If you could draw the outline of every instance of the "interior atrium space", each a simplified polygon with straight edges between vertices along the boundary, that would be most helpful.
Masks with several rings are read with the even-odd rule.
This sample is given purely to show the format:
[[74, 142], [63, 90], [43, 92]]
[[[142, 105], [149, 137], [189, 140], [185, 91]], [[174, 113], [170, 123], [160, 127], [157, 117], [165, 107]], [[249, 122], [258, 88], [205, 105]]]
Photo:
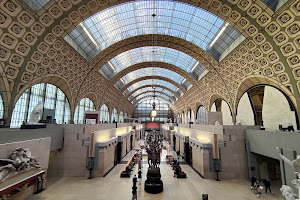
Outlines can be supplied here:
[[167, 200], [250, 200], [254, 199], [277, 200], [296, 200], [300, 198], [300, 0], [0, 0], [0, 200], [73, 200], [80, 199], [91, 200], [118, 199]]

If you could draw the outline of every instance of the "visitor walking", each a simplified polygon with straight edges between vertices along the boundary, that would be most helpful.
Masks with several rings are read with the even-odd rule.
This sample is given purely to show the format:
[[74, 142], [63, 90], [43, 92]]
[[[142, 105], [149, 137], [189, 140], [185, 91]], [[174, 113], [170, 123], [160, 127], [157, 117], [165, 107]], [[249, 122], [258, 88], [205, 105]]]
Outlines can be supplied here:
[[176, 152], [177, 156], [177, 160], [179, 163], [180, 157], [180, 151], [178, 151]]
[[271, 186], [271, 182], [269, 180], [265, 179], [264, 178], [263, 182], [266, 189], [266, 195], [267, 193], [268, 188], [269, 190], [269, 191], [272, 195]]

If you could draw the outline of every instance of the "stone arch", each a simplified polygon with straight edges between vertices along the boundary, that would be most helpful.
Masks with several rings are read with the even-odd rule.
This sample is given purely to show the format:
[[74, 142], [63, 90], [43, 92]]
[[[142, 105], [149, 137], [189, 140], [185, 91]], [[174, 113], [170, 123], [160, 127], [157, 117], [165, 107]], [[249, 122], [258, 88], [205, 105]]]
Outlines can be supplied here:
[[297, 129], [299, 130], [300, 128], [299, 117], [299, 107], [297, 107], [297, 102], [294, 96], [290, 90], [285, 86], [279, 83], [274, 81], [274, 80], [263, 77], [255, 76], [256, 77], [253, 76], [246, 79], [242, 82], [241, 82], [237, 91], [239, 91], [238, 92], [235, 99], [235, 115], [236, 115], [238, 107], [240, 100], [243, 95], [244, 94], [254, 88], [261, 86], [270, 86], [275, 88], [282, 93], [285, 97], [289, 104], [290, 108], [291, 111], [295, 111]]
[[95, 93], [91, 92], [87, 93], [87, 94], [83, 96], [78, 100], [76, 106], [80, 101], [81, 99], [85, 98], [89, 98], [94, 104], [96, 110], [99, 110], [99, 105], [97, 103], [97, 97]]
[[64, 93], [67, 97], [71, 107], [74, 106], [73, 98], [70, 85], [69, 84], [67, 80], [63, 77], [59, 75], [53, 74], [49, 75], [44, 76], [46, 77], [40, 77], [35, 79], [29, 84], [23, 87], [19, 91], [15, 98], [14, 103], [14, 105], [19, 98], [27, 89], [36, 84], [43, 83], [48, 83], [54, 85], [64, 92]]
[[[162, 99], [166, 101], [165, 103], [168, 103], [170, 106], [171, 108], [172, 104], [172, 103], [164, 97], [163, 97], [159, 95], [157, 95], [157, 97]], [[144, 99], [148, 97], [152, 97], [152, 95], [148, 95], [146, 96], [145, 96], [137, 100], [139, 101], [136, 102], [140, 102], [143, 98]], [[137, 103], [134, 105], [139, 105]]]
[[[210, 111], [213, 104], [215, 102], [218, 100], [222, 100], [223, 101], [228, 105], [231, 117], [231, 120], [233, 124], [234, 124], [236, 120], [236, 116], [234, 111], [230, 103], [224, 98], [219, 94], [215, 93], [212, 96], [211, 94], [210, 100], [210, 104], [208, 112]], [[224, 116], [223, 113], [222, 111], [222, 115]], [[224, 122], [224, 118], [223, 119], [223, 124]]]
[[211, 110], [211, 108], [214, 102], [217, 100], [221, 99], [225, 101], [228, 105], [231, 110], [231, 108], [230, 104], [228, 104], [228, 103], [223, 96], [217, 93], [215, 93], [211, 95], [209, 101], [209, 106], [208, 110]]
[[155, 62], [154, 61], [155, 65], [153, 65], [153, 62], [142, 62], [144, 63], [139, 63], [126, 68], [121, 71], [113, 77], [110, 81], [114, 84], [121, 78], [127, 74], [136, 70], [150, 67], [154, 67], [166, 69], [170, 70], [182, 76], [192, 84], [194, 85], [196, 84], [196, 80], [190, 74], [184, 70], [174, 65], [162, 62]]
[[297, 109], [298, 111], [299, 107], [297, 105], [297, 101], [293, 94], [287, 87], [283, 85], [278, 82], [264, 76], [260, 75], [261, 76], [255, 75], [257, 76], [251, 76], [244, 79], [239, 85], [237, 89], [237, 93], [236, 93], [234, 105], [235, 107], [236, 108], [240, 99], [244, 93], [252, 87], [256, 86], [257, 85], [269, 85], [274, 87], [278, 89], [282, 92], [283, 92], [285, 96], [289, 97], [289, 98]]
[[196, 113], [197, 111], [200, 106], [202, 106], [207, 110], [209, 109], [202, 103], [198, 101], [195, 103], [195, 109]]
[[129, 98], [130, 94], [131, 95], [135, 92], [139, 90], [147, 87], [151, 87], [162, 88], [167, 90], [174, 94], [178, 99], [179, 97], [179, 95], [174, 91], [164, 86], [160, 85], [145, 85], [143, 86], [142, 86], [138, 88], [137, 88], [131, 92], [125, 97], [128, 98]]
[[122, 93], [129, 87], [135, 83], [136, 83], [143, 80], [152, 79], [157, 79], [166, 81], [174, 85], [182, 91], [183, 93], [187, 91], [180, 85], [174, 81], [165, 77], [157, 76], [144, 76], [146, 77], [142, 77], [134, 80], [130, 82], [121, 89], [120, 92]]
[[[152, 92], [154, 91], [149, 91], [151, 90], [147, 91], [141, 93], [137, 95], [131, 100], [130, 101], [132, 102], [140, 96], [140, 95]], [[172, 100], [175, 100], [173, 99], [172, 98], [172, 97], [165, 93], [164, 92], [156, 91], [156, 93], [158, 93], [163, 94], [167, 96]]]

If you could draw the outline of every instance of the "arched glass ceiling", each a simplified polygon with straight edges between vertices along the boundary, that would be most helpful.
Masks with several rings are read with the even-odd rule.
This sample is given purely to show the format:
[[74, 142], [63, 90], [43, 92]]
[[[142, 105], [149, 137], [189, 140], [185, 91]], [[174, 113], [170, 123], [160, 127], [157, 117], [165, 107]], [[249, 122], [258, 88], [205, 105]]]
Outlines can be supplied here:
[[[140, 102], [146, 100], [144, 99], [149, 100], [153, 100], [153, 97], [152, 99], [151, 94], [147, 93], [149, 94], [144, 94], [142, 95], [136, 100], [131, 103], [135, 104], [139, 104]], [[172, 103], [174, 103], [174, 101], [173, 101], [168, 97], [164, 95], [159, 94], [159, 95], [156, 96], [156, 100], [157, 99], [169, 104]], [[167, 101], [165, 100], [169, 100], [169, 102]]]
[[[86, 56], [88, 60], [93, 58], [104, 49], [117, 42], [133, 36], [148, 34], [157, 34], [168, 35], [178, 37], [193, 43], [205, 50], [218, 60], [219, 55], [241, 34], [232, 27], [228, 26], [226, 32], [219, 37], [217, 35], [221, 31], [225, 24], [228, 25], [223, 19], [203, 9], [186, 3], [168, 0], [138, 0], [116, 5], [99, 12], [85, 20], [71, 31], [65, 38], [72, 46], [76, 45], [75, 49], [80, 49]], [[212, 44], [217, 36], [218, 39]]]
[[171, 80], [172, 80], [180, 85], [184, 88], [187, 89], [190, 87], [191, 83], [187, 81], [184, 77], [177, 73], [167, 69], [154, 67], [148, 67], [150, 68], [139, 69], [131, 72], [122, 77], [120, 80], [116, 82], [115, 86], [117, 89], [121, 89], [122, 88], [129, 83], [135, 80], [136, 79], [141, 78], [147, 76], [159, 76], [168, 78]]
[[[153, 91], [153, 88], [151, 87], [147, 87], [143, 88], [135, 92], [131, 95], [129, 99], [130, 101], [136, 96], [142, 93], [150, 91]], [[165, 88], [156, 87], [155, 89], [156, 91], [165, 93], [169, 95], [169, 96], [173, 96], [173, 93], [168, 90], [164, 89]], [[175, 96], [174, 99], [175, 101]]]
[[[139, 63], [156, 61], [157, 62], [163, 62], [174, 65], [190, 73], [196, 70], [194, 66], [197, 62], [197, 60], [190, 56], [180, 51], [166, 47], [154, 46], [146, 46], [144, 47], [136, 48], [122, 53], [112, 59], [107, 63], [100, 69], [100, 73], [104, 75], [107, 79], [111, 79], [114, 75], [126, 68]], [[197, 69], [202, 66], [197, 65]]]
[[[139, 100], [140, 101], [136, 103], [136, 107], [137, 106], [142, 103], [146, 101], [153, 101], [153, 98], [149, 97], [146, 97], [146, 98]], [[157, 103], [159, 102], [157, 101], [162, 101], [164, 103], [168, 105], [171, 103], [169, 102], [167, 102], [167, 101], [163, 99], [158, 97], [155, 101]]]
[[148, 85], [159, 85], [164, 86], [172, 90], [180, 96], [184, 93], [178, 88], [174, 85], [170, 83], [163, 80], [155, 79], [146, 79], [148, 80], [143, 80], [136, 83], [135, 83], [126, 89], [123, 93], [124, 96], [126, 96], [132, 91], [143, 86]]
[[[150, 92], [142, 94], [136, 98], [133, 102], [134, 103], [138, 102], [141, 98], [151, 95], [152, 97], [153, 93], [151, 90]], [[167, 95], [159, 93], [154, 94], [157, 96], [163, 97], [173, 103], [174, 101], [167, 96]]]
[[[136, 98], [134, 98], [130, 101], [134, 102], [141, 98], [142, 97], [150, 95], [153, 95], [153, 91], [148, 91], [144, 93], [143, 93], [138, 96], [136, 96]], [[165, 97], [167, 99], [174, 101], [175, 99], [171, 95], [171, 98], [167, 95], [164, 93], [156, 92], [156, 95], [159, 95]]]

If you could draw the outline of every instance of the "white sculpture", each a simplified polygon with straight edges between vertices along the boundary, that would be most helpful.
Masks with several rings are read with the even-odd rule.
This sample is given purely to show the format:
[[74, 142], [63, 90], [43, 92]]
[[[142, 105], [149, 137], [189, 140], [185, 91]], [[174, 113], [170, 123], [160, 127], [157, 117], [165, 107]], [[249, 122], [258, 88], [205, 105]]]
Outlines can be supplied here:
[[215, 125], [220, 125], [220, 121], [218, 119], [216, 122], [215, 120]]
[[[297, 155], [295, 160], [292, 161], [290, 160], [282, 154], [279, 147], [276, 147], [277, 151], [278, 154], [283, 161], [294, 168], [295, 169], [296, 179], [295, 179], [291, 181], [295, 186], [298, 190], [298, 198], [300, 198], [300, 155]], [[286, 200], [293, 200], [296, 198], [292, 198], [290, 197], [288, 198], [286, 197]], [[285, 196], [284, 194], [283, 194], [282, 192], [283, 196]], [[295, 196], [294, 194], [293, 192], [293, 196]], [[289, 188], [292, 190], [290, 187]], [[291, 195], [286, 195], [289, 196]], [[286, 187], [288, 187], [287, 185]], [[290, 193], [290, 190], [289, 191]]]
[[41, 100], [33, 109], [30, 115], [30, 119], [28, 123], [29, 124], [38, 124], [39, 120], [39, 117], [42, 112], [43, 108], [43, 103]]
[[282, 194], [282, 196], [286, 197], [285, 198], [285, 200], [298, 200], [300, 199], [296, 199], [294, 194], [292, 188], [286, 185], [282, 185], [282, 188], [281, 186], [280, 190]]
[[29, 170], [33, 168], [39, 168], [41, 167], [38, 163], [35, 157], [31, 157], [31, 153], [29, 150], [22, 147], [19, 147], [9, 155], [7, 159], [0, 159], [0, 183], [13, 176], [14, 176], [20, 172]]
[[242, 125], [242, 123], [240, 119], [236, 122], [236, 125]]

